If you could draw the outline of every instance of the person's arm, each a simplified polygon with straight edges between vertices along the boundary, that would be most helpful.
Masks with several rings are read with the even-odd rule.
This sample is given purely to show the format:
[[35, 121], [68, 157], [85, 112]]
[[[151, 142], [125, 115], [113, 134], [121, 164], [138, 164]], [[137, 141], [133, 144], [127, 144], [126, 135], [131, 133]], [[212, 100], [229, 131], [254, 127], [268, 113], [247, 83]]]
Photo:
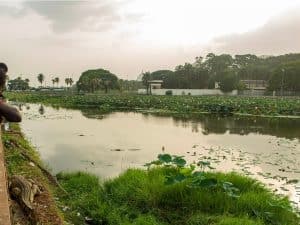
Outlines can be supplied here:
[[0, 101], [0, 115], [4, 117], [7, 121], [12, 122], [21, 122], [22, 118], [20, 113], [16, 108], [9, 105], [5, 103]]

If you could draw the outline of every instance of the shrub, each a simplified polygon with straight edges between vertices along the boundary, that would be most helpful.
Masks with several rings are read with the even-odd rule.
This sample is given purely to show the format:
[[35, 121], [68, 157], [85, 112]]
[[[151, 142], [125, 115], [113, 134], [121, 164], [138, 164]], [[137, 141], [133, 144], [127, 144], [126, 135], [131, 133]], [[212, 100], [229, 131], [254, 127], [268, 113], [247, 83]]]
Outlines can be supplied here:
[[172, 90], [167, 90], [165, 93], [165, 95], [173, 95], [173, 94]]

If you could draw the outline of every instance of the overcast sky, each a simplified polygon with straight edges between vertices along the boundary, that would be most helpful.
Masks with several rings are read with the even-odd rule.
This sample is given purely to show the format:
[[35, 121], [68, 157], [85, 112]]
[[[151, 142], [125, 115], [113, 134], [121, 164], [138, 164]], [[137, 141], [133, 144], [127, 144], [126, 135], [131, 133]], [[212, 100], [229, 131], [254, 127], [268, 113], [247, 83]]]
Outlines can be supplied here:
[[273, 55], [300, 52], [300, 0], [115, 0], [81, 1], [14, 1], [0, 1], [0, 22], [1, 26], [0, 45], [1, 61], [8, 63], [10, 77], [14, 78], [22, 74], [22, 78], [29, 78], [34, 84], [38, 73], [44, 73], [48, 84], [53, 77], [60, 76], [62, 80], [69, 75], [76, 81], [84, 70], [95, 68], [106, 68], [121, 78], [135, 79], [142, 70], [173, 69], [177, 65], [186, 62], [192, 62], [196, 56], [205, 56], [208, 52], [238, 54], [247, 53], [262, 55]]

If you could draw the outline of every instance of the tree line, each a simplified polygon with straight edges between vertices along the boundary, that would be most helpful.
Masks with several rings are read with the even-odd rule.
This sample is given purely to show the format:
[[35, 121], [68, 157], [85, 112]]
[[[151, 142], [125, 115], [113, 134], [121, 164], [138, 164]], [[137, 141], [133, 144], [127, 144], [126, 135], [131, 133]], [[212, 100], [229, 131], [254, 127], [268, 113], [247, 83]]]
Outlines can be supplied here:
[[[29, 83], [30, 81], [28, 78], [22, 79], [20, 76], [14, 79], [8, 79], [8, 81], [7, 86], [8, 90], [27, 90], [31, 88]], [[41, 86], [42, 87], [45, 80], [45, 75], [41, 73], [37, 75], [37, 79]], [[71, 87], [72, 86], [74, 82], [72, 78], [65, 78], [65, 83], [67, 87]], [[53, 88], [56, 83], [57, 87], [61, 79], [59, 77], [56, 77], [51, 80], [52, 82]]]
[[[149, 80], [163, 80], [162, 88], [171, 89], [214, 89], [217, 82], [221, 90], [227, 92], [235, 89], [242, 90], [246, 88], [244, 84], [241, 80], [263, 80], [267, 82], [269, 91], [300, 91], [300, 54], [289, 54], [277, 56], [257, 56], [252, 54], [238, 55], [233, 56], [228, 54], [217, 55], [213, 53], [209, 53], [204, 57], [199, 56], [195, 58], [194, 62], [176, 66], [174, 70], [159, 70], [152, 72], [146, 72], [142, 74], [142, 81], [132, 81], [120, 79], [116, 75], [105, 69], [96, 69], [84, 71], [76, 83], [76, 87], [78, 91], [87, 92], [94, 92], [100, 90], [107, 92], [111, 89], [121, 90], [136, 90], [144, 85], [149, 90]], [[19, 77], [13, 80], [9, 80], [8, 85], [8, 89], [13, 90], [24, 90], [29, 89], [29, 80]], [[36, 78], [43, 87], [45, 77], [41, 72]], [[71, 87], [74, 82], [72, 78], [66, 78], [65, 82], [67, 86]], [[53, 86], [58, 85], [60, 81], [59, 77], [56, 77], [52, 79]]]
[[226, 92], [235, 89], [245, 89], [245, 85], [240, 80], [263, 80], [268, 82], [268, 91], [276, 91], [280, 90], [291, 91], [300, 91], [300, 54], [289, 54], [277, 56], [268, 56], [260, 57], [252, 54], [238, 55], [233, 56], [226, 54], [217, 55], [209, 52], [205, 57], [196, 57], [194, 62], [176, 66], [174, 71], [168, 70], [160, 70], [152, 72], [147, 72], [143, 73], [142, 80], [144, 85], [148, 90], [149, 86], [148, 80], [163, 80], [162, 88], [175, 89], [201, 89], [206, 88], [211, 89], [215, 88], [216, 81], [220, 85], [220, 89]]

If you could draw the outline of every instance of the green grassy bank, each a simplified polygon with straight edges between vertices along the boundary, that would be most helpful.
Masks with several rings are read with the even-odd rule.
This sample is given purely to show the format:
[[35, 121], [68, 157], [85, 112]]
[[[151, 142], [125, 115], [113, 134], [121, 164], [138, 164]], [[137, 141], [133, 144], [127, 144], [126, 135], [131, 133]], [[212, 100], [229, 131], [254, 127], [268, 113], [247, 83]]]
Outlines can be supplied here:
[[134, 169], [129, 169], [118, 177], [101, 183], [96, 176], [80, 172], [71, 174], [61, 173], [58, 177], [62, 185], [69, 194], [63, 197], [61, 201], [70, 206], [67, 216], [74, 224], [82, 224], [87, 220], [89, 224], [124, 225], [130, 224], [141, 225], [266, 225], [299, 225], [299, 219], [293, 211], [287, 198], [279, 197], [272, 193], [260, 183], [250, 178], [233, 173], [204, 172], [203, 166], [210, 165], [206, 162], [199, 162], [201, 170], [197, 169], [197, 165], [186, 165], [185, 160], [181, 157], [165, 154], [159, 156], [159, 160], [151, 162], [157, 166], [149, 166], [148, 170]]
[[56, 93], [50, 92], [46, 93], [42, 92], [6, 92], [5, 95], [9, 100], [14, 101], [36, 103], [40, 103], [58, 106], [70, 108], [95, 108], [104, 111], [104, 112], [118, 110], [152, 110], [157, 112], [189, 114], [202, 113], [210, 113], [265, 116], [300, 116], [300, 98], [273, 98], [267, 97], [215, 96], [146, 96], [140, 95], [118, 94], [107, 95], [103, 94], [95, 94], [77, 95], [65, 92], [66, 93]]
[[[57, 186], [53, 182], [53, 177], [44, 169], [43, 164], [40, 160], [39, 155], [37, 152], [25, 138], [20, 130], [20, 127], [16, 124], [10, 124], [10, 130], [1, 132], [4, 151], [4, 155], [8, 174], [8, 178], [14, 175], [20, 175], [26, 178], [34, 181], [34, 183], [38, 185], [42, 191], [42, 193], [36, 196], [34, 200], [34, 210], [31, 211], [25, 210], [25, 218], [12, 216], [13, 220], [13, 224], [31, 225], [32, 224], [55, 225], [59, 225], [63, 224], [63, 215], [57, 206], [57, 202], [54, 200], [54, 196], [60, 192]], [[12, 203], [12, 212], [16, 211]]]
[[242, 225], [265, 225], [269, 224], [284, 225], [295, 225], [299, 224], [299, 219], [292, 213], [287, 199], [282, 199], [274, 195], [253, 180], [233, 173], [226, 174], [218, 173], [207, 173], [206, 175], [214, 178], [218, 180], [225, 180], [231, 183], [240, 190], [239, 197], [235, 198], [229, 196], [217, 187], [206, 187], [190, 188], [191, 183], [187, 181], [176, 184], [170, 185], [165, 184], [165, 178], [170, 171], [169, 169], [153, 169], [146, 171], [134, 169], [130, 169], [117, 178], [103, 183], [95, 176], [83, 173], [63, 174], [59, 175], [60, 181], [69, 194], [69, 196], [63, 198], [64, 203], [70, 206], [68, 217], [75, 224], [83, 224], [86, 219], [92, 224], [123, 225], [127, 224], [152, 225]]

